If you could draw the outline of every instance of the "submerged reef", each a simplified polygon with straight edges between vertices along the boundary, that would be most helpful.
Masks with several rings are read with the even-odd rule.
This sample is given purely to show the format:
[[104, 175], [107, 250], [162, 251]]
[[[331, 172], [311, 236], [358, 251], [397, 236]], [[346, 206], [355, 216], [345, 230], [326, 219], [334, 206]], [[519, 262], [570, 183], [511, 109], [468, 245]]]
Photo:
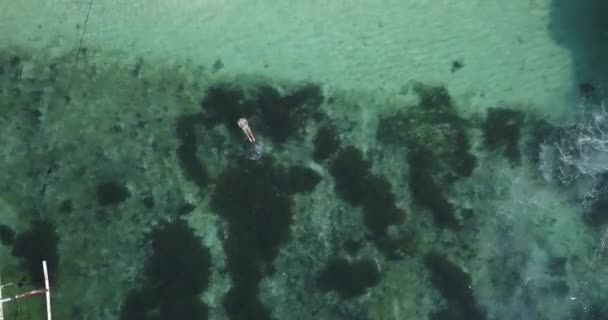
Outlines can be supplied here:
[[377, 285], [380, 281], [380, 274], [378, 268], [374, 262], [370, 260], [349, 261], [343, 258], [337, 258], [329, 261], [325, 268], [321, 272], [318, 278], [318, 286], [324, 291], [335, 291], [343, 298], [352, 298], [364, 294], [366, 289]]
[[460, 226], [454, 205], [449, 201], [443, 189], [459, 179], [469, 177], [472, 173], [477, 163], [475, 156], [470, 152], [471, 146], [468, 134], [468, 122], [457, 114], [450, 96], [444, 87], [438, 87], [428, 86], [417, 83], [412, 88], [419, 98], [418, 106], [413, 107], [383, 115], [380, 120], [376, 134], [376, 139], [385, 146], [405, 147], [408, 151], [408, 162], [410, 171], [408, 184], [415, 202], [431, 211], [435, 222], [438, 226], [458, 229]]
[[416, 203], [430, 210], [437, 226], [457, 229], [461, 227], [456, 214], [456, 208], [447, 197], [443, 188], [447, 187], [458, 179], [469, 177], [472, 173], [477, 163], [475, 156], [470, 152], [471, 146], [468, 135], [468, 122], [457, 114], [450, 96], [444, 87], [434, 87], [416, 83], [412, 88], [419, 98], [418, 106], [413, 107], [383, 115], [380, 120], [376, 134], [376, 139], [385, 146], [403, 147], [407, 149], [407, 159], [410, 170], [408, 181], [410, 191]]
[[441, 294], [447, 303], [446, 307], [432, 315], [432, 320], [481, 320], [488, 319], [485, 311], [478, 306], [473, 294], [473, 290], [471, 286], [471, 277], [456, 265], [441, 255], [435, 254], [428, 254], [425, 258], [425, 263], [430, 272], [431, 282]]
[[320, 105], [324, 99], [322, 92], [319, 86], [313, 85], [306, 85], [282, 97], [277, 90], [268, 86], [262, 86], [258, 89], [256, 103], [261, 111], [261, 117], [264, 123], [263, 130], [265, 133], [278, 143], [282, 143], [288, 138], [293, 136], [297, 131], [301, 129], [309, 117], [316, 114]]
[[485, 121], [482, 126], [484, 142], [485, 146], [491, 151], [500, 151], [512, 164], [519, 164], [521, 160], [520, 144], [521, 132], [525, 119], [523, 112], [504, 108], [493, 108], [488, 111]]
[[476, 165], [476, 159], [470, 151], [471, 145], [467, 131], [467, 121], [458, 115], [453, 105], [452, 100], [444, 86], [435, 87], [417, 83], [413, 85], [413, 91], [419, 96], [419, 104], [404, 111], [392, 112], [381, 117], [376, 134], [376, 138], [381, 144], [386, 145], [402, 146], [411, 148], [422, 145], [433, 158], [442, 160], [434, 162], [433, 172], [441, 177], [441, 181], [450, 182], [460, 178], [470, 176]]
[[437, 226], [455, 229], [461, 228], [461, 224], [457, 216], [455, 207], [450, 201], [444, 193], [441, 186], [432, 173], [432, 165], [433, 161], [431, 153], [427, 152], [422, 148], [417, 148], [410, 151], [408, 155], [408, 161], [410, 169], [409, 186], [413, 199], [420, 205], [430, 210], [433, 216], [433, 220]]
[[337, 195], [345, 201], [353, 205], [357, 206], [362, 204], [367, 190], [366, 180], [370, 172], [372, 166], [371, 161], [364, 159], [362, 152], [353, 146], [349, 146], [342, 150], [332, 162], [330, 166], [329, 170], [335, 180], [335, 191]]
[[270, 138], [276, 143], [280, 145], [297, 134], [311, 117], [320, 115], [319, 107], [324, 102], [324, 97], [320, 87], [314, 84], [306, 84], [293, 90], [286, 94], [282, 94], [275, 88], [269, 85], [263, 84], [251, 88], [254, 94], [246, 95], [244, 91], [228, 83], [212, 85], [207, 91], [201, 103], [204, 114], [204, 121], [211, 126], [223, 124], [233, 136], [241, 136], [240, 129], [235, 125], [237, 120], [242, 117], [246, 118], [255, 130]]
[[3, 225], [0, 225], [0, 243], [8, 246], [13, 244], [14, 243], [15, 235], [15, 231], [9, 226], [5, 225], [1, 224]]
[[337, 151], [340, 146], [341, 142], [337, 134], [335, 127], [329, 124], [327, 124], [322, 126], [318, 129], [314, 139], [314, 146], [313, 159], [318, 162], [320, 162], [327, 159]]
[[[541, 159], [541, 155], [543, 152], [545, 143], [552, 144], [557, 140], [564, 130], [564, 128], [559, 127], [543, 119], [532, 119], [528, 122], [531, 129], [529, 133], [530, 138], [526, 141], [525, 146], [526, 154], [532, 163], [538, 167], [542, 165], [540, 161], [545, 159]], [[551, 173], [552, 177], [555, 173]]]
[[309, 193], [313, 191], [317, 184], [321, 182], [321, 176], [315, 171], [309, 168], [302, 166], [294, 166], [288, 169], [287, 176], [287, 180], [286, 187], [289, 194], [302, 193]]
[[585, 213], [585, 217], [584, 221], [589, 225], [596, 228], [600, 228], [607, 224], [608, 224], [608, 172], [599, 175], [597, 184], [594, 187], [595, 192], [593, 195], [593, 199], [590, 199], [590, 203], [588, 211]]
[[391, 190], [391, 185], [385, 178], [375, 175], [371, 171], [371, 162], [363, 158], [361, 151], [352, 146], [349, 146], [340, 151], [330, 165], [329, 170], [335, 181], [335, 190], [337, 195], [350, 204], [354, 206], [362, 206], [364, 214], [364, 222], [374, 236], [384, 237], [387, 228], [391, 225], [401, 224], [405, 217], [405, 212], [396, 206], [395, 202], [396, 198], [394, 194]]
[[46, 260], [47, 262], [49, 277], [55, 279], [58, 270], [59, 262], [59, 254], [58, 249], [59, 237], [52, 222], [44, 220], [34, 220], [29, 229], [23, 232], [18, 234], [15, 238], [12, 251], [13, 255], [21, 259], [23, 265], [28, 272], [31, 280], [37, 286], [44, 286], [44, 278], [42, 270], [42, 261]]
[[245, 93], [241, 90], [228, 83], [214, 84], [206, 90], [204, 97], [200, 103], [204, 113], [201, 119], [209, 126], [213, 126], [223, 124], [234, 137], [240, 137], [242, 133], [239, 128], [235, 125], [237, 120], [242, 117], [247, 118], [251, 125], [256, 123], [250, 118], [255, 116], [257, 112], [252, 101], [246, 100]]
[[231, 319], [272, 319], [270, 310], [261, 303], [258, 297], [258, 285], [262, 278], [273, 274], [273, 261], [278, 254], [280, 248], [290, 237], [290, 227], [293, 217], [291, 194], [298, 192], [310, 192], [320, 180], [314, 171], [301, 167], [285, 168], [274, 163], [272, 159], [267, 157], [256, 162], [245, 160], [237, 161], [225, 168], [218, 178], [211, 200], [211, 208], [228, 223], [227, 238], [223, 245], [227, 256], [227, 270], [234, 284], [224, 299], [224, 306]]
[[97, 185], [96, 190], [98, 205], [103, 206], [116, 205], [126, 200], [130, 195], [127, 187], [123, 184], [116, 181], [106, 181], [108, 182], [103, 182]]
[[178, 154], [184, 173], [201, 188], [213, 183], [213, 191], [210, 198], [210, 208], [226, 222], [227, 229], [223, 245], [227, 260], [227, 272], [233, 284], [222, 301], [226, 314], [232, 319], [272, 319], [271, 309], [263, 304], [258, 297], [258, 286], [261, 280], [273, 273], [273, 261], [277, 256], [282, 245], [289, 240], [293, 213], [291, 195], [312, 192], [322, 178], [317, 172], [301, 165], [286, 167], [276, 163], [270, 154], [253, 160], [238, 156], [229, 160], [213, 178], [206, 173], [206, 169], [198, 155], [200, 146], [210, 147], [211, 141], [197, 139], [198, 131], [208, 131], [220, 126], [226, 129], [232, 142], [243, 141], [242, 133], [235, 122], [242, 117], [247, 119], [259, 139], [270, 138], [278, 147], [289, 139], [297, 139], [297, 135], [311, 117], [319, 116], [319, 107], [324, 99], [319, 86], [308, 84], [296, 88], [284, 94], [272, 86], [264, 84], [255, 85], [245, 90], [238, 85], [224, 82], [212, 85], [207, 89], [201, 103], [202, 113], [181, 116], [178, 125], [178, 136], [181, 142]]
[[129, 293], [122, 309], [120, 318], [124, 320], [142, 320], [165, 319], [177, 317], [186, 320], [200, 320], [207, 319], [208, 314], [207, 307], [200, 299], [198, 295], [206, 289], [209, 283], [210, 266], [210, 254], [208, 249], [201, 245], [201, 241], [184, 221], [177, 220], [173, 222], [163, 224], [152, 232], [149, 238], [153, 252], [146, 262], [143, 284]]
[[192, 115], [183, 115], [178, 119], [176, 132], [180, 142], [180, 143], [176, 151], [180, 166], [186, 177], [200, 188], [204, 188], [208, 184], [209, 180], [207, 169], [203, 163], [199, 158], [197, 154], [201, 145], [200, 141], [197, 141], [196, 134], [201, 122], [201, 114], [194, 114]]
[[[412, 88], [418, 99], [417, 104], [380, 114], [374, 145], [362, 145], [350, 131], [361, 124], [339, 97], [326, 99], [319, 83], [292, 86], [276, 82], [226, 81], [224, 70], [213, 75], [185, 72], [195, 68], [189, 65], [153, 70], [149, 59], [137, 58], [133, 67], [94, 61], [93, 49], [82, 48], [80, 63], [64, 57], [33, 66], [26, 54], [0, 54], [1, 107], [4, 129], [16, 139], [12, 142], [7, 139], [5, 164], [3, 189], [11, 203], [48, 209], [24, 219], [41, 216], [54, 218], [33, 223], [30, 230], [14, 233], [22, 221], [1, 221], [0, 242], [9, 247], [35, 281], [40, 281], [40, 259], [48, 259], [53, 278], [61, 277], [56, 311], [70, 318], [142, 320], [181, 319], [363, 319], [424, 318], [429, 302], [439, 295], [444, 298], [432, 307], [431, 319], [487, 319], [483, 305], [491, 309], [492, 298], [476, 300], [470, 274], [454, 262], [470, 258], [470, 267], [479, 265], [480, 256], [474, 251], [486, 222], [492, 223], [495, 210], [467, 218], [456, 197], [466, 194], [476, 212], [484, 212], [468, 188], [469, 180], [504, 196], [503, 185], [486, 186], [485, 169], [472, 153], [471, 133], [480, 133], [480, 159], [486, 160], [484, 152], [500, 152], [516, 164], [527, 128], [527, 115], [507, 109], [492, 109], [480, 126], [458, 115], [447, 88], [415, 84]], [[243, 145], [243, 135], [235, 121], [244, 116], [266, 148], [261, 159], [249, 160], [236, 150]], [[576, 264], [571, 255], [560, 253], [565, 260], [552, 260], [548, 267], [561, 294], [574, 286], [564, 281]], [[500, 268], [490, 273], [492, 290], [512, 292], [527, 274], [519, 270], [507, 270], [500, 276]], [[589, 226], [606, 224], [606, 198], [596, 197], [587, 217]], [[433, 223], [405, 212], [409, 204], [429, 209]], [[529, 149], [540, 150], [554, 130], [548, 125]], [[366, 309], [378, 300], [390, 301], [377, 318]], [[431, 287], [424, 281], [403, 281], [418, 278], [422, 268], [428, 270]], [[50, 148], [48, 138], [57, 126], [57, 140]], [[97, 212], [115, 212], [99, 223]], [[65, 90], [73, 73], [72, 90]], [[141, 244], [152, 252], [147, 258]], [[352, 217], [360, 208], [363, 217]], [[15, 189], [14, 180], [24, 184]], [[402, 194], [406, 188], [412, 196]]]

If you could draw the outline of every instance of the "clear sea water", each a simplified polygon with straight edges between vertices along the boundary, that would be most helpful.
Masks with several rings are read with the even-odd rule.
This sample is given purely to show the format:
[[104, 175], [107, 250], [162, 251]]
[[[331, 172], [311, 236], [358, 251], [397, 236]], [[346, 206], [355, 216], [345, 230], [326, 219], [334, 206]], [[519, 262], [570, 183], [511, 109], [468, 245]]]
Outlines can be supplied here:
[[[0, 4], [0, 32], [0, 114], [0, 274], [2, 298], [45, 287], [41, 261], [48, 262], [53, 319], [78, 320], [200, 319], [255, 320], [278, 319], [377, 320], [410, 319], [585, 320], [608, 319], [608, 119], [607, 104], [608, 4], [598, 0], [515, 1], [530, 11], [504, 11], [504, 15], [484, 18], [472, 15], [494, 5], [474, 1], [450, 2], [407, 1], [408, 6], [386, 10], [394, 1], [346, 4], [336, 0], [307, 13], [268, 1], [235, 1], [229, 5], [245, 18], [249, 9], [267, 12], [256, 24], [269, 46], [263, 54], [250, 36], [258, 31], [247, 23], [240, 29], [219, 12], [198, 20], [185, 15], [188, 7], [175, 1], [152, 7], [137, 3], [120, 5], [102, 1], [27, 1]], [[3, 303], [4, 319], [44, 319], [46, 305], [43, 293]], [[160, 30], [189, 26], [200, 36], [200, 44], [171, 42], [171, 36]], [[252, 33], [226, 34], [226, 40], [211, 39], [205, 19], [229, 30], [246, 30]], [[395, 27], [395, 11], [414, 21], [428, 21], [428, 29]], [[192, 10], [229, 8], [225, 1], [192, 1]], [[121, 29], [128, 16], [143, 18], [151, 29]], [[245, 118], [256, 141], [251, 143], [236, 121]], [[458, 47], [478, 38], [499, 47]], [[446, 36], [455, 21], [470, 33]], [[263, 24], [274, 15], [289, 21], [289, 26]], [[345, 42], [315, 44], [315, 37], [307, 34]], [[359, 32], [362, 21], [375, 21], [368, 32]], [[521, 24], [527, 14], [540, 31]], [[197, 56], [191, 53], [212, 42], [215, 46]], [[404, 40], [429, 46], [398, 46]], [[394, 72], [399, 68], [412, 70], [411, 75]], [[564, 61], [563, 65], [550, 65], [545, 61]], [[56, 28], [41, 21], [55, 21]]]

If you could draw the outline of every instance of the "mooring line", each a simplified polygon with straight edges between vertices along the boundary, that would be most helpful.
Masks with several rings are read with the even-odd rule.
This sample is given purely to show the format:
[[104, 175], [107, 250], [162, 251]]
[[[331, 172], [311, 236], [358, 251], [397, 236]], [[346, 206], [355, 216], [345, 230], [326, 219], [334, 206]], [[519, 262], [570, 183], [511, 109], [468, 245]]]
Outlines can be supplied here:
[[73, 83], [76, 68], [84, 43], [84, 39], [88, 25], [89, 20], [94, 0], [90, 0], [82, 30], [77, 51], [75, 57], [71, 72], [70, 78], [66, 92], [66, 98], [69, 99], [69, 94], [71, 90]]
[[[80, 36], [79, 42], [70, 73], [69, 82], [64, 95], [65, 102], [62, 109], [59, 112], [59, 116], [51, 137], [49, 143], [47, 150], [50, 152], [55, 148], [58, 132], [61, 127], [62, 119], [71, 100], [70, 95], [74, 80], [78, 61], [84, 45], [84, 40], [88, 25], [89, 20], [93, 5], [95, 0], [90, 0]], [[40, 192], [41, 197], [44, 197], [50, 174], [53, 172], [54, 163], [50, 163], [45, 173], [45, 174]]]

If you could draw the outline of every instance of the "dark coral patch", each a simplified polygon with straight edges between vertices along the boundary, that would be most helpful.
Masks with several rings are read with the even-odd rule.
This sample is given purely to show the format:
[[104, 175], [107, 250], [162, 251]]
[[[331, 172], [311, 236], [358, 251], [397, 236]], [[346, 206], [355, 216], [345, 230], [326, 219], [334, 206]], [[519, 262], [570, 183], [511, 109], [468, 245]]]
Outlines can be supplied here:
[[443, 175], [443, 181], [454, 181], [459, 178], [471, 176], [476, 164], [476, 159], [470, 150], [471, 146], [467, 131], [468, 122], [457, 114], [447, 90], [443, 87], [437, 87], [415, 84], [413, 90], [419, 95], [419, 104], [415, 107], [385, 115], [381, 119], [375, 136], [379, 142], [386, 145], [402, 146], [410, 148], [423, 147], [437, 159], [442, 161], [434, 161], [433, 172]]
[[15, 256], [21, 258], [24, 265], [28, 271], [33, 282], [37, 285], [44, 286], [44, 280], [42, 270], [42, 261], [46, 259], [50, 278], [54, 278], [57, 273], [57, 269], [59, 264], [59, 256], [58, 247], [59, 239], [54, 226], [50, 221], [42, 220], [35, 220], [28, 230], [22, 233], [18, 234], [14, 241], [12, 253]]
[[489, 110], [482, 128], [483, 130], [484, 143], [487, 148], [492, 151], [500, 150], [508, 160], [516, 164], [520, 162], [521, 158], [519, 144], [521, 135], [521, 131], [525, 118], [523, 112], [502, 108], [497, 108]]
[[107, 181], [98, 184], [96, 188], [96, 192], [98, 204], [102, 206], [115, 205], [125, 201], [130, 195], [130, 193], [127, 188], [124, 184], [117, 181]]
[[365, 159], [360, 151], [354, 147], [349, 146], [339, 152], [335, 159], [330, 163], [330, 172], [334, 178], [335, 182], [334, 188], [337, 195], [345, 201], [355, 206], [362, 206], [364, 213], [364, 221], [369, 230], [374, 234], [381, 237], [389, 226], [401, 223], [404, 219], [405, 213], [395, 205], [396, 196], [392, 193], [390, 183], [384, 178], [371, 173], [371, 162]]
[[531, 130], [529, 134], [530, 136], [525, 145], [527, 151], [526, 153], [534, 164], [538, 165], [540, 160], [540, 156], [543, 144], [552, 144], [556, 142], [560, 136], [564, 133], [565, 129], [554, 125], [543, 119], [535, 119], [530, 121]]
[[321, 180], [321, 176], [315, 171], [309, 168], [301, 166], [295, 166], [288, 169], [287, 176], [288, 181], [286, 186], [290, 193], [307, 193], [313, 191], [316, 186]]
[[442, 256], [435, 254], [430, 254], [425, 257], [425, 266], [429, 269], [431, 277], [431, 282], [434, 286], [441, 294], [447, 302], [447, 307], [433, 315], [432, 319], [469, 320], [483, 320], [488, 318], [484, 310], [478, 306], [471, 288], [471, 277], [456, 265]]
[[336, 132], [335, 127], [328, 125], [322, 125], [317, 131], [316, 135], [314, 139], [314, 146], [313, 159], [318, 162], [325, 160], [337, 151], [340, 145], [340, 140]]
[[451, 114], [452, 105], [452, 101], [446, 88], [442, 86], [432, 86], [426, 85], [419, 83], [414, 83], [413, 89], [418, 95], [420, 100], [419, 105], [425, 112], [447, 113]]
[[202, 103], [204, 117], [209, 125], [224, 124], [234, 136], [241, 135], [240, 130], [236, 124], [239, 118], [247, 118], [251, 127], [269, 137], [279, 144], [294, 136], [304, 125], [309, 118], [319, 114], [319, 108], [324, 99], [321, 88], [313, 84], [308, 84], [295, 89], [284, 95], [271, 85], [259, 85], [247, 96], [242, 90], [228, 84], [217, 84], [208, 89]]
[[297, 119], [293, 116], [294, 106], [288, 104], [286, 100], [282, 98], [280, 94], [276, 89], [269, 86], [264, 86], [259, 88], [258, 87], [257, 103], [260, 109], [264, 124], [265, 133], [272, 137], [276, 142], [283, 143], [297, 128]]
[[166, 224], [154, 231], [151, 235], [153, 253], [146, 265], [146, 277], [154, 282], [157, 289], [172, 297], [178, 297], [198, 294], [207, 287], [209, 279], [210, 257], [208, 250], [201, 245], [201, 241], [187, 224], [179, 219], [172, 223]]
[[186, 177], [201, 188], [205, 187], [207, 184], [209, 179], [207, 169], [197, 155], [200, 144], [196, 137], [196, 131], [202, 129], [202, 117], [198, 114], [192, 115], [184, 115], [179, 118], [177, 124], [177, 136], [180, 142], [180, 143], [176, 151], [180, 166]]
[[15, 237], [15, 232], [13, 229], [6, 225], [0, 225], [0, 242], [4, 245], [12, 245], [14, 241]]
[[[212, 208], [229, 222], [231, 237], [239, 238], [244, 241], [243, 245], [251, 246], [252, 252], [256, 254], [258, 259], [269, 260], [274, 258], [280, 244], [288, 239], [289, 227], [292, 217], [290, 193], [284, 186], [286, 179], [283, 168], [275, 167], [271, 159], [265, 158], [258, 162], [241, 161], [225, 169], [219, 176], [211, 202]], [[249, 183], [241, 183], [245, 180]]]
[[249, 118], [256, 114], [255, 106], [250, 101], [246, 100], [245, 95], [243, 91], [229, 84], [222, 83], [209, 87], [206, 91], [205, 96], [201, 103], [203, 111], [203, 117], [209, 125], [224, 124], [231, 133], [240, 134], [240, 130], [236, 124], [238, 119], [242, 117]]
[[211, 260], [209, 250], [202, 245], [201, 241], [184, 221], [176, 220], [177, 221], [162, 224], [149, 235], [152, 244], [153, 254], [147, 261], [145, 267], [144, 279], [142, 285], [128, 294], [121, 311], [121, 320], [136, 320], [167, 319], [167, 315], [181, 319], [194, 320], [205, 320], [208, 315], [207, 306], [200, 301], [198, 295], [206, 289], [209, 283]]
[[380, 273], [375, 263], [371, 260], [349, 261], [343, 258], [337, 258], [328, 262], [327, 266], [321, 271], [317, 280], [319, 288], [323, 291], [335, 291], [343, 298], [352, 298], [364, 294], [366, 290], [378, 284], [380, 280]]
[[224, 306], [231, 319], [270, 319], [269, 310], [258, 300], [258, 281], [274, 272], [273, 262], [281, 246], [290, 238], [290, 227], [293, 216], [291, 195], [295, 192], [308, 192], [320, 181], [315, 172], [304, 167], [284, 168], [275, 164], [271, 158], [264, 158], [259, 161], [237, 161], [228, 167], [219, 175], [211, 201], [211, 208], [228, 222], [228, 237], [224, 243], [225, 252], [228, 258], [227, 269], [234, 284], [224, 299]]
[[363, 206], [365, 214], [364, 221], [369, 230], [376, 235], [383, 235], [389, 225], [397, 225], [403, 222], [405, 217], [405, 212], [395, 205], [396, 198], [394, 194], [391, 190], [391, 185], [385, 178], [373, 175], [368, 175], [365, 182], [367, 187], [367, 191], [364, 196]]
[[268, 320], [273, 319], [270, 309], [261, 302], [258, 297], [258, 292], [257, 285], [244, 285], [238, 284], [231, 288], [226, 295], [223, 302], [223, 306], [229, 315], [231, 320]]
[[392, 114], [383, 116], [380, 120], [376, 134], [376, 139], [381, 143], [387, 145], [400, 145], [405, 146], [415, 141], [409, 133], [414, 127], [414, 123], [412, 123], [412, 119], [404, 112], [399, 112]]
[[263, 120], [265, 133], [278, 143], [282, 143], [287, 139], [295, 135], [304, 125], [309, 118], [318, 114], [320, 106], [324, 99], [321, 89], [316, 85], [308, 84], [289, 93], [283, 97], [275, 88], [268, 86], [259, 86], [256, 98], [256, 103], [261, 113], [261, 117]]
[[595, 192], [593, 198], [588, 199], [590, 203], [589, 209], [585, 213], [584, 220], [589, 226], [596, 227], [602, 226], [608, 223], [608, 172], [600, 175], [596, 178], [598, 182], [597, 183], [594, 188]]
[[467, 177], [471, 176], [477, 164], [477, 160], [475, 156], [470, 152], [471, 144], [467, 135], [464, 131], [457, 131], [454, 135], [454, 150], [452, 154], [448, 158], [451, 164], [451, 167], [455, 174], [452, 178], [452, 181], [459, 177]]
[[460, 224], [456, 216], [455, 209], [451, 202], [446, 197], [440, 185], [431, 173], [430, 168], [432, 161], [429, 154], [420, 149], [410, 152], [408, 159], [410, 168], [409, 185], [410, 190], [415, 201], [420, 205], [430, 210], [432, 213], [435, 224], [441, 227], [446, 227], [454, 229], [460, 228]]
[[367, 188], [365, 184], [365, 180], [369, 173], [371, 168], [371, 162], [365, 159], [361, 151], [351, 146], [342, 150], [335, 159], [331, 162], [329, 170], [335, 180], [335, 192], [344, 200], [353, 205], [359, 205], [363, 202]]

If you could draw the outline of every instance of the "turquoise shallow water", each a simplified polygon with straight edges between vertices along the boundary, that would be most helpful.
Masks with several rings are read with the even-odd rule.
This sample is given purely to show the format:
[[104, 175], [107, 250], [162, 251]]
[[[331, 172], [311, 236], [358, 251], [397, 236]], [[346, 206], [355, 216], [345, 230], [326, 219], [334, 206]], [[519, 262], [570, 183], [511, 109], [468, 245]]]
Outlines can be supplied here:
[[[180, 21], [168, 18], [188, 10], [177, 6], [151, 31], [130, 47], [116, 34], [141, 31], [123, 28], [119, 7], [94, 2], [48, 6], [46, 14], [56, 14], [64, 6], [77, 12], [52, 26], [31, 27], [32, 43], [10, 34], [0, 45], [0, 162], [0, 273], [5, 297], [42, 286], [41, 259], [49, 262], [54, 319], [457, 319], [608, 319], [606, 269], [608, 181], [608, 116], [605, 110], [606, 5], [592, 0], [568, 4], [557, 1], [531, 1], [524, 5], [533, 22], [538, 16], [545, 31], [527, 30], [537, 24], [498, 23], [520, 15], [507, 10], [502, 18], [480, 19], [469, 12], [490, 12], [489, 7], [470, 2], [458, 7], [447, 0], [448, 13], [423, 1], [410, 4], [412, 26], [426, 11], [430, 31], [401, 29], [380, 5], [370, 6], [370, 11], [343, 11], [337, 1], [310, 19], [310, 12], [294, 15], [281, 8], [288, 32], [278, 35], [275, 51], [264, 56], [245, 34], [232, 33], [210, 54], [192, 55], [187, 46], [175, 47], [175, 57], [163, 58], [171, 41], [161, 26], [198, 25], [189, 16]], [[45, 311], [42, 295], [3, 304], [6, 319], [42, 319]], [[45, 7], [23, 13], [23, 4], [2, 7], [13, 17], [21, 15], [45, 22]], [[345, 25], [359, 25], [373, 13], [374, 29], [368, 32], [344, 32]], [[165, 8], [134, 5], [148, 22]], [[448, 36], [452, 21], [461, 21], [468, 35]], [[209, 20], [232, 31], [250, 29], [232, 26], [218, 14]], [[388, 44], [405, 40], [426, 45], [405, 49]], [[264, 9], [265, 2], [245, 2], [251, 10]], [[380, 44], [372, 60], [363, 47]], [[208, 9], [209, 2], [196, 2], [191, 10]], [[480, 38], [480, 48], [457, 47], [460, 42], [470, 45]], [[246, 118], [252, 139], [237, 122]], [[411, 74], [400, 76], [395, 68], [411, 67]], [[320, 22], [323, 15], [335, 15], [335, 22]], [[345, 49], [351, 38], [362, 45]], [[569, 62], [549, 67], [548, 60]], [[342, 55], [343, 64], [328, 65]], [[326, 43], [334, 36], [342, 42]], [[63, 23], [72, 31], [63, 34]]]

